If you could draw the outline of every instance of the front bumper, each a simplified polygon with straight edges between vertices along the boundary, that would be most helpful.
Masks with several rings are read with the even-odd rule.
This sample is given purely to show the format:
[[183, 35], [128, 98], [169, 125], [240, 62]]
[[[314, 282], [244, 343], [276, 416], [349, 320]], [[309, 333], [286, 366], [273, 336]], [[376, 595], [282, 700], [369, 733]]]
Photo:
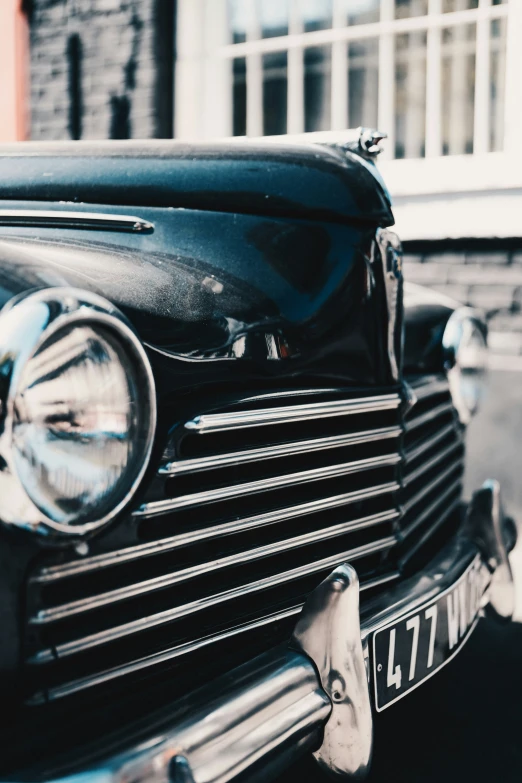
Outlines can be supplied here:
[[513, 538], [502, 512], [498, 484], [489, 481], [473, 495], [462, 531], [450, 542], [428, 568], [389, 591], [360, 614], [358, 580], [355, 570], [349, 565], [339, 566], [310, 596], [301, 613], [289, 647], [268, 653], [226, 676], [187, 703], [186, 718], [174, 725], [164, 722], [155, 731], [151, 729], [146, 740], [98, 764], [84, 766], [77, 774], [50, 776], [53, 783], [143, 783], [225, 783], [246, 774], [248, 778], [266, 780], [310, 750], [322, 767], [338, 779], [357, 780], [365, 778], [371, 762], [373, 739], [373, 712], [370, 693], [370, 642], [374, 633], [441, 595], [456, 583], [473, 561], [480, 572], [480, 607], [501, 621], [509, 621], [514, 611], [514, 591], [508, 553]]

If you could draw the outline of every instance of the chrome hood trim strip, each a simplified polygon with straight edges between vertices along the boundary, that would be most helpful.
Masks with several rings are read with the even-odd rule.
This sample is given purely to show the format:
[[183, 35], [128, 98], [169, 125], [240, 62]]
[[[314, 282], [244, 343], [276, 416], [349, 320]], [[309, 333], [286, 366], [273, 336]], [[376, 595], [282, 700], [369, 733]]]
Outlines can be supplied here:
[[413, 508], [427, 495], [452, 475], [452, 473], [462, 470], [462, 465], [460, 460], [455, 460], [443, 471], [439, 474], [430, 482], [424, 486], [412, 497], [403, 506], [405, 512], [409, 512]]
[[41, 650], [28, 662], [33, 663], [43, 663], [53, 659], [73, 655], [151, 628], [168, 623], [236, 598], [259, 592], [280, 584], [329, 569], [348, 559], [352, 561], [368, 555], [387, 550], [395, 544], [396, 540], [393, 535], [373, 543], [349, 550], [296, 568], [218, 593], [198, 599], [186, 604], [146, 617], [141, 618], [76, 640], [56, 645], [53, 649]]
[[[433, 513], [454, 493], [461, 488], [461, 479], [459, 478], [454, 481], [438, 495], [434, 501], [424, 508], [420, 514], [415, 516], [412, 521], [401, 529], [401, 536], [403, 539], [407, 537], [412, 533]], [[462, 502], [459, 496], [452, 508]]]
[[405, 431], [409, 432], [425, 424], [435, 420], [446, 413], [451, 413], [453, 416], [453, 407], [451, 402], [446, 402], [439, 405], [423, 414], [416, 416], [418, 417], [412, 416], [405, 421]]
[[440, 451], [439, 451], [432, 457], [413, 470], [407, 471], [403, 482], [405, 487], [417, 480], [420, 477], [446, 459], [452, 456], [456, 452], [462, 448], [461, 442], [455, 441]]
[[[202, 648], [223, 640], [239, 636], [243, 633], [275, 623], [290, 617], [298, 615], [302, 608], [302, 603], [286, 610], [272, 614], [249, 623], [244, 624], [219, 634], [212, 635], [174, 647], [168, 650], [146, 656], [134, 662], [110, 669], [95, 675], [83, 678], [49, 690], [46, 695], [42, 695], [31, 703], [42, 703], [56, 700], [95, 686], [100, 685], [115, 679], [191, 653]], [[401, 575], [396, 571], [369, 580], [360, 585], [359, 591], [363, 592], [397, 580]]]
[[72, 616], [143, 595], [225, 568], [245, 564], [275, 554], [281, 553], [340, 536], [353, 530], [374, 526], [398, 519], [400, 515], [399, 510], [390, 510], [360, 519], [341, 523], [327, 528], [323, 528], [304, 534], [246, 551], [240, 552], [211, 561], [207, 561], [178, 571], [159, 576], [118, 589], [40, 611], [28, 620], [32, 624], [44, 624], [65, 619]]
[[[396, 482], [390, 482], [359, 490], [287, 507], [205, 528], [150, 542], [114, 552], [92, 556], [74, 562], [42, 568], [38, 575], [32, 577], [31, 581], [37, 583], [47, 583], [76, 576], [85, 573], [169, 551], [203, 541], [210, 540], [256, 528], [355, 503], [397, 491], [401, 486]], [[353, 530], [357, 529], [354, 522]]]
[[307, 483], [338, 477], [377, 468], [398, 465], [401, 461], [401, 456], [397, 452], [392, 454], [324, 467], [286, 475], [278, 475], [269, 478], [213, 489], [169, 499], [145, 503], [132, 514], [138, 517], [148, 517], [164, 514], [169, 511], [234, 498], [239, 496]]
[[286, 443], [282, 445], [266, 446], [259, 448], [216, 455], [168, 462], [157, 471], [159, 475], [171, 476], [197, 472], [250, 462], [259, 461], [307, 452], [330, 449], [391, 438], [399, 437], [403, 431], [399, 427], [384, 428], [345, 434], [341, 435]]
[[401, 397], [397, 394], [389, 394], [379, 396], [353, 399], [349, 399], [274, 408], [233, 412], [218, 414], [205, 414], [185, 423], [185, 428], [190, 431], [201, 433], [226, 431], [239, 428], [265, 426], [271, 424], [283, 424], [303, 420], [364, 413], [396, 409], [401, 405]]
[[432, 397], [438, 394], [447, 394], [449, 389], [447, 379], [442, 380], [438, 379], [433, 380], [437, 376], [428, 376], [416, 381], [410, 382], [410, 386], [414, 392], [416, 400], [418, 401]]
[[139, 217], [109, 213], [85, 212], [81, 211], [5, 209], [0, 209], [0, 226], [12, 226], [54, 228], [87, 229], [149, 233], [154, 230], [154, 224]]
[[449, 424], [428, 437], [419, 444], [411, 447], [406, 450], [405, 455], [406, 464], [410, 463], [448, 436], [455, 433], [455, 430], [452, 424]]

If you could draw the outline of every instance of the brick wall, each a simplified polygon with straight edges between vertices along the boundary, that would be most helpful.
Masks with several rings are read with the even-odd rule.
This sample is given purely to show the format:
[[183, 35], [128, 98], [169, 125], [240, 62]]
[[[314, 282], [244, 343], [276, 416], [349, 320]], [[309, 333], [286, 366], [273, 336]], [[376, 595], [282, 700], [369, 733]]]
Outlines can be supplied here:
[[32, 0], [28, 7], [30, 26], [31, 138], [40, 140], [168, 137], [172, 135], [172, 120], [175, 0]]
[[406, 280], [433, 288], [463, 303], [483, 310], [488, 320], [490, 333], [489, 340], [491, 350], [499, 354], [522, 355], [522, 247], [505, 245], [496, 247], [490, 243], [481, 249], [474, 243], [474, 247], [467, 249], [461, 245], [458, 249], [430, 246], [430, 243], [417, 243], [413, 247], [406, 244], [404, 268]]

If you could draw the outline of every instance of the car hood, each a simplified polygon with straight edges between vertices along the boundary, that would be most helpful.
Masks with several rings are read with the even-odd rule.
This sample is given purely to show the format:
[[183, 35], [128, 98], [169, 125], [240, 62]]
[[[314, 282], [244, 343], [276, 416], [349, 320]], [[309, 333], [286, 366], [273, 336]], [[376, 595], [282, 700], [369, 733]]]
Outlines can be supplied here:
[[123, 206], [168, 207], [299, 218], [324, 221], [388, 226], [394, 223], [389, 195], [375, 166], [358, 155], [338, 147], [319, 144], [301, 145], [238, 141], [208, 144], [188, 144], [174, 141], [112, 142], [29, 142], [0, 146], [0, 199], [103, 204]]

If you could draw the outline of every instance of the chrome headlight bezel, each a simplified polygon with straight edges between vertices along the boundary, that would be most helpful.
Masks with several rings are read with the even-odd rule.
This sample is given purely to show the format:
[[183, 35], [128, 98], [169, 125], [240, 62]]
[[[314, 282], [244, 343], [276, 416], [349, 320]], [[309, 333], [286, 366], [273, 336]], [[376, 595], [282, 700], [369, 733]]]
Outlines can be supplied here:
[[[72, 538], [80, 538], [105, 526], [129, 504], [141, 482], [149, 464], [156, 427], [156, 397], [154, 380], [149, 360], [140, 340], [122, 313], [104, 298], [84, 290], [72, 288], [51, 288], [22, 294], [11, 299], [0, 312], [0, 520], [5, 524], [43, 534]], [[109, 331], [120, 344], [140, 380], [140, 404], [144, 405], [145, 415], [143, 429], [143, 452], [140, 464], [137, 464], [124, 496], [118, 499], [112, 508], [97, 519], [80, 524], [63, 524], [46, 516], [31, 500], [16, 471], [13, 449], [14, 406], [23, 372], [32, 356], [54, 335], [76, 325], [84, 325]]]
[[[468, 425], [478, 409], [478, 405], [481, 394], [480, 387], [487, 369], [487, 325], [481, 313], [469, 307], [462, 307], [454, 311], [448, 320], [443, 334], [442, 343], [444, 367], [447, 373], [453, 404], [463, 425]], [[475, 381], [474, 400], [470, 396], [472, 379]], [[472, 349], [475, 341], [475, 358], [466, 355]], [[465, 390], [467, 381], [469, 388]]]

